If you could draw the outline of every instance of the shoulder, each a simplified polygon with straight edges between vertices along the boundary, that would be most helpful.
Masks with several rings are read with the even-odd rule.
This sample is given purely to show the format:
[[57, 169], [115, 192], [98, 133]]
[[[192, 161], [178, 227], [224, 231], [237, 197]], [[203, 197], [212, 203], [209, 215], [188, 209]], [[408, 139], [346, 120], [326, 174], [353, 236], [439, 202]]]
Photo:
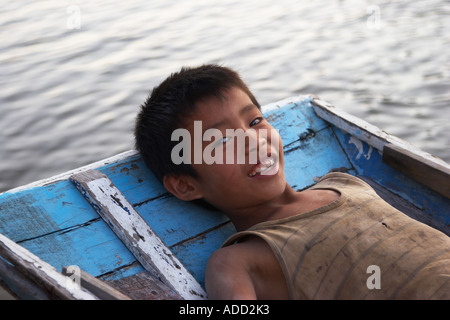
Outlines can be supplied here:
[[325, 175], [318, 180], [316, 184], [311, 189], [319, 188], [334, 187], [357, 187], [361, 188], [372, 189], [370, 185], [361, 179], [357, 177], [347, 173], [337, 172], [332, 172]]
[[205, 277], [206, 287], [209, 298], [216, 299], [252, 299], [256, 298], [254, 287], [249, 272], [249, 266], [250, 262], [248, 258], [249, 249], [247, 245], [239, 243], [231, 246], [220, 248], [212, 254], [208, 260], [205, 271]]
[[209, 258], [207, 264], [206, 268], [226, 268], [230, 262], [229, 261], [229, 260], [234, 254], [239, 252], [240, 251], [235, 249], [239, 246], [237, 245], [233, 245], [235, 246], [229, 246], [221, 248], [215, 251]]
[[248, 263], [249, 249], [247, 245], [242, 243], [238, 243], [230, 246], [220, 248], [213, 253], [208, 260], [206, 267], [206, 272], [226, 272], [227, 274], [233, 272], [237, 272], [241, 270], [246, 268]]

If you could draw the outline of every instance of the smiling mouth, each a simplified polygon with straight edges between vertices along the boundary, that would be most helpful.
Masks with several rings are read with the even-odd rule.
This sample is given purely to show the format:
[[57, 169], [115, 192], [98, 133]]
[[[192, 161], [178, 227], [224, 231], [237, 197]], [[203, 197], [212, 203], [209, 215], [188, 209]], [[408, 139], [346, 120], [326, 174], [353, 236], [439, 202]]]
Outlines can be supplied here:
[[253, 177], [257, 175], [275, 175], [278, 171], [278, 161], [276, 161], [272, 158], [268, 158], [268, 159], [254, 166], [248, 174], [248, 177]]

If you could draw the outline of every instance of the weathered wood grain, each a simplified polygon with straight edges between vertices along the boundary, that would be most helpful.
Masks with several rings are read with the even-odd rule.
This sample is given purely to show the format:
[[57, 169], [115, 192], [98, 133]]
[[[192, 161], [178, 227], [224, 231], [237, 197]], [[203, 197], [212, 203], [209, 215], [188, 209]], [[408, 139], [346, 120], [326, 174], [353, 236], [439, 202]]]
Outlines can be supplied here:
[[69, 278], [56, 271], [56, 269], [27, 250], [1, 234], [0, 235], [0, 255], [12, 264], [25, 275], [30, 278], [43, 288], [59, 299], [76, 300], [97, 300], [98, 298], [89, 292], [73, 283]]
[[382, 153], [385, 145], [390, 144], [400, 147], [405, 150], [409, 151], [410, 154], [414, 154], [415, 158], [421, 161], [426, 161], [430, 163], [434, 163], [445, 168], [450, 169], [450, 165], [441, 159], [434, 156], [412, 145], [406, 141], [390, 134], [383, 130], [369, 123], [342, 110], [337, 108], [330, 104], [318, 98], [314, 98], [312, 101], [312, 105], [316, 114], [321, 118], [332, 124], [336, 127], [350, 134], [359, 140], [365, 142]]
[[28, 300], [50, 300], [51, 296], [48, 291], [43, 289], [28, 277], [21, 273], [18, 269], [13, 266], [9, 264], [4, 260], [0, 258], [0, 275], [2, 275], [2, 278], [0, 282], [0, 290], [3, 288], [7, 289], [8, 293], [11, 293], [14, 299], [19, 297]]
[[363, 176], [358, 176], [363, 180], [369, 184], [376, 192], [379, 196], [392, 206], [410, 217], [416, 220], [426, 224], [432, 227], [441, 231], [449, 236], [450, 236], [450, 226], [445, 224], [440, 221], [429, 215], [424, 215], [422, 210], [415, 206], [410, 202], [390, 191], [376, 182], [370, 178]]
[[78, 277], [79, 282], [81, 286], [86, 289], [100, 299], [105, 300], [131, 300], [129, 297], [100, 280], [94, 277], [82, 270], [77, 266], [67, 266], [62, 269], [62, 274], [66, 276], [73, 277]]
[[76, 174], [70, 178], [79, 190], [122, 241], [133, 254], [146, 270], [158, 277], [173, 290], [185, 299], [202, 299], [206, 298], [206, 294], [203, 289], [189, 272], [174, 255], [133, 207], [126, 199], [112, 182], [101, 172], [93, 170], [88, 171]]
[[384, 145], [382, 160], [390, 166], [407, 175], [449, 199], [450, 199], [450, 168], [444, 166], [423, 158], [400, 146], [391, 143]]
[[[443, 171], [450, 170], [450, 164], [398, 138], [363, 120], [353, 116], [334, 106], [315, 97], [312, 101], [312, 106], [317, 115], [333, 125], [332, 129], [344, 151], [355, 170], [355, 174], [368, 177], [390, 191], [408, 201], [434, 220], [437, 225], [450, 225], [450, 209], [448, 198], [424, 184], [415, 180], [413, 170], [403, 171], [386, 164], [383, 160], [384, 147], [388, 145], [403, 149], [403, 154], [407, 153], [419, 163], [427, 164], [428, 169], [433, 166], [438, 167]], [[388, 153], [395, 147], [387, 147]], [[448, 186], [449, 182], [443, 181], [444, 186]], [[444, 187], [438, 187], [435, 185], [436, 190]], [[395, 156], [400, 156], [398, 152]]]
[[333, 130], [339, 142], [351, 163], [355, 171], [356, 175], [369, 178], [392, 193], [402, 198], [421, 210], [422, 215], [427, 215], [430, 219], [435, 220], [436, 225], [450, 226], [450, 204], [448, 199], [383, 162], [381, 153], [370, 145], [339, 129], [335, 128]]
[[122, 292], [134, 300], [183, 300], [180, 296], [172, 291], [169, 287], [164, 284], [158, 279], [153, 276], [148, 272], [144, 271], [145, 272], [140, 272], [134, 275], [115, 280], [107, 281], [108, 285], [113, 287]]

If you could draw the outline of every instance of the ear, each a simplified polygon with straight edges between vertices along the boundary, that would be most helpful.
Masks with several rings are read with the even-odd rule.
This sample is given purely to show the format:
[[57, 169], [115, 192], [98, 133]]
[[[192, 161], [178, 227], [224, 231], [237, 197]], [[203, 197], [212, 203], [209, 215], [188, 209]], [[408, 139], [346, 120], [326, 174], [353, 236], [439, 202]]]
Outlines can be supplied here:
[[178, 198], [185, 201], [189, 201], [202, 198], [203, 194], [195, 182], [194, 178], [190, 176], [184, 175], [166, 175], [163, 179], [163, 184], [166, 189], [172, 194]]

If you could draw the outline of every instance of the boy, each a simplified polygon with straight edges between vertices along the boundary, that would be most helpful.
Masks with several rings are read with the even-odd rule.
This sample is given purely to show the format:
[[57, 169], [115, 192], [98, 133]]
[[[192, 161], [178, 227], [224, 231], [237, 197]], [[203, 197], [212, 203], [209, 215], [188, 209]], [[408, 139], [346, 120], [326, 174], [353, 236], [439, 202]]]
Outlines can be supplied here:
[[[180, 199], [189, 201], [201, 199], [229, 216], [238, 232], [210, 257], [205, 272], [206, 288], [210, 299], [450, 299], [450, 237], [410, 218], [385, 203], [366, 183], [355, 177], [341, 173], [331, 173], [323, 177], [314, 187], [298, 193], [288, 185], [285, 178], [283, 148], [277, 132], [262, 116], [258, 102], [236, 72], [230, 69], [215, 65], [205, 65], [197, 68], [185, 68], [169, 77], [155, 89], [142, 107], [137, 119], [135, 131], [136, 145], [146, 163], [161, 181], [167, 190]], [[200, 122], [203, 133], [212, 128], [226, 137], [213, 142], [215, 155], [234, 153], [233, 161], [207, 163], [195, 160], [199, 152], [191, 138], [190, 147], [194, 152], [182, 149], [184, 162], [174, 164], [173, 151], [178, 142], [171, 136], [176, 129], [183, 128], [194, 136]], [[233, 138], [227, 134], [229, 129], [252, 132], [243, 146], [231, 145]], [[249, 161], [252, 150], [250, 139], [256, 140], [259, 151], [256, 162]], [[242, 164], [235, 158], [238, 151], [244, 151], [246, 161]], [[204, 140], [200, 153], [210, 147], [210, 142]], [[379, 278], [371, 280], [369, 272], [378, 272]]]

